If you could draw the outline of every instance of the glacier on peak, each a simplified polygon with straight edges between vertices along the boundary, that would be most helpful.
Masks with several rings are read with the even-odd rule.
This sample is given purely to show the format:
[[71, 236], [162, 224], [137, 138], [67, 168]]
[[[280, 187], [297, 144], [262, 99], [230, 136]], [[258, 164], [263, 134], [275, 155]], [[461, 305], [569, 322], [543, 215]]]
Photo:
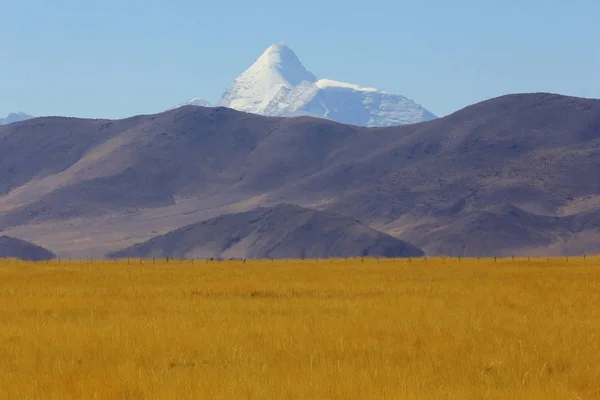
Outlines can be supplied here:
[[338, 88], [346, 88], [358, 91], [369, 92], [374, 92], [389, 93], [378, 89], [368, 87], [364, 87], [354, 84], [342, 82], [337, 81], [328, 79], [319, 79], [315, 84], [322, 89], [333, 87]]
[[233, 86], [226, 91], [219, 102], [219, 105], [250, 113], [264, 114], [272, 99], [277, 97], [279, 93], [288, 91], [305, 81], [316, 82], [316, 77], [305, 68], [292, 50], [283, 43], [278, 43], [267, 48], [257, 60], [245, 71], [235, 79]]
[[284, 43], [278, 43], [268, 47], [254, 63], [235, 80], [233, 84], [223, 95], [218, 105], [246, 112], [271, 116], [293, 116], [306, 115], [334, 120], [343, 123], [364, 126], [388, 126], [414, 123], [435, 119], [435, 115], [406, 97], [373, 88], [327, 79], [319, 79], [304, 67], [294, 52]]
[[[410, 124], [435, 119], [435, 115], [406, 97], [374, 88], [328, 79], [320, 79], [306, 69], [297, 56], [285, 43], [279, 42], [268, 47], [255, 61], [251, 66], [235, 79], [231, 87], [225, 91], [217, 105], [245, 112], [269, 116], [299, 116], [304, 115], [328, 119], [347, 124], [375, 127]], [[189, 104], [211, 106], [205, 100], [195, 98], [176, 107]]]

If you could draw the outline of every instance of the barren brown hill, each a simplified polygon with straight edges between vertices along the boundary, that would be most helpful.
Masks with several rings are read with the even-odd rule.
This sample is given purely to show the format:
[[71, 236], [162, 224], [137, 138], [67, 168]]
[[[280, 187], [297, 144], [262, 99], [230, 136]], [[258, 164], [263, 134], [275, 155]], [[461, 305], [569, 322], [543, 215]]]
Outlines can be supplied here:
[[289, 204], [283, 204], [265, 208], [261, 207], [251, 211], [221, 216], [210, 220], [189, 225], [109, 255], [117, 258], [130, 257], [216, 258], [290, 258], [375, 257], [421, 257], [424, 253], [413, 245], [372, 229], [353, 219], [332, 213], [308, 209]]
[[310, 118], [269, 118], [221, 108], [184, 107], [156, 115], [135, 117], [119, 121], [40, 118], [0, 127], [0, 153], [2, 157], [0, 211], [0, 227], [13, 235], [32, 240], [66, 256], [99, 256], [195, 222], [225, 214], [285, 202], [340, 213], [423, 248], [429, 254], [469, 255], [538, 254], [565, 254], [600, 251], [600, 237], [597, 225], [580, 222], [600, 220], [600, 101], [539, 93], [504, 96], [473, 105], [446, 117], [414, 125], [386, 128], [363, 128]]

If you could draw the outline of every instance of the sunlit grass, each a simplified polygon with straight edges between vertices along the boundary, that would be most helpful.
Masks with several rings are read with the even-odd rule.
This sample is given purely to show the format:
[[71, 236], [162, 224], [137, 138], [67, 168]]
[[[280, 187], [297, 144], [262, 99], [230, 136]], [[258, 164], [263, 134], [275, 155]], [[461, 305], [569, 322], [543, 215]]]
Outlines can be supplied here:
[[600, 399], [600, 258], [589, 258], [468, 260], [447, 259], [377, 260], [238, 261], [228, 262], [138, 260], [24, 263], [12, 260], [0, 262], [0, 398], [15, 399], [220, 399], [406, 399]]

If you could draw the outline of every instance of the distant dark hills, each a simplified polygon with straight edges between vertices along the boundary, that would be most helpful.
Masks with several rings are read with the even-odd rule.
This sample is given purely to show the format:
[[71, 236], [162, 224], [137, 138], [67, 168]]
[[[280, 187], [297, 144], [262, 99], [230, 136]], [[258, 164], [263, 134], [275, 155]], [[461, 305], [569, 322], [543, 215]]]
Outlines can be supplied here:
[[424, 252], [410, 244], [367, 227], [359, 222], [346, 217], [327, 212], [312, 210], [289, 204], [283, 204], [268, 208], [258, 208], [251, 211], [221, 216], [210, 220], [189, 225], [112, 254], [111, 257], [212, 258], [296, 258], [373, 257], [422, 257]]
[[3, 235], [0, 238], [0, 258], [16, 258], [21, 260], [34, 261], [43, 261], [52, 259], [56, 256], [51, 252], [44, 248], [19, 239]]
[[[114, 121], [50, 117], [33, 119], [0, 127], [0, 228], [10, 235], [41, 244], [61, 256], [98, 257], [158, 237], [136, 248], [145, 254], [201, 254], [212, 234], [193, 224], [220, 216], [288, 203], [324, 212], [316, 238], [330, 225], [337, 236], [352, 238], [356, 232], [336, 219], [339, 215], [387, 235], [371, 236], [375, 243], [389, 243], [389, 235], [423, 249], [427, 255], [556, 255], [600, 252], [600, 101], [539, 93], [509, 95], [476, 104], [446, 117], [418, 124], [383, 128], [366, 128], [306, 117], [290, 118], [268, 117], [238, 112], [230, 109], [187, 106], [159, 114]], [[240, 230], [250, 229], [243, 213], [215, 226], [214, 245], [221, 248]], [[157, 246], [167, 233], [186, 226], [196, 226], [192, 239], [179, 249]], [[260, 232], [267, 241], [278, 237], [275, 227], [294, 231], [300, 224], [286, 213], [281, 213], [281, 222], [274, 223], [272, 232]], [[309, 235], [282, 247], [290, 255], [311, 254]], [[266, 247], [237, 245], [238, 257], [267, 254]], [[322, 249], [314, 252], [328, 256]]]

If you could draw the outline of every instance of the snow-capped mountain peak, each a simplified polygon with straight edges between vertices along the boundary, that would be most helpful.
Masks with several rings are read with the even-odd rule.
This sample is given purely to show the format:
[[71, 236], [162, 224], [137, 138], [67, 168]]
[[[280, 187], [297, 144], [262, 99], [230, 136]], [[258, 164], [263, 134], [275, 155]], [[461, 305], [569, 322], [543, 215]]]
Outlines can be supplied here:
[[179, 104], [172, 108], [173, 109], [179, 108], [180, 107], [189, 105], [205, 107], [211, 107], [211, 104], [207, 101], [199, 97], [194, 97], [184, 102]]
[[281, 42], [268, 47], [249, 68], [236, 78], [232, 87], [224, 94], [219, 103], [221, 105], [243, 111], [262, 114], [269, 105], [269, 102], [281, 92], [286, 92], [305, 81], [314, 82], [318, 79], [304, 67], [294, 52], [285, 44]]
[[257, 60], [237, 79], [242, 79], [255, 78], [259, 77], [267, 80], [274, 78], [280, 81], [274, 83], [282, 83], [288, 85], [295, 86], [304, 81], [308, 81], [312, 82], [316, 81], [316, 77], [304, 67], [294, 52], [283, 42], [269, 46]]
[[252, 65], [236, 78], [232, 85], [223, 95], [218, 105], [246, 112], [271, 116], [290, 116], [307, 115], [329, 119], [348, 124], [367, 126], [382, 126], [399, 125], [420, 122], [436, 118], [433, 114], [406, 97], [369, 87], [327, 79], [319, 79], [305, 68], [294, 52], [285, 43], [281, 42], [268, 47]]

